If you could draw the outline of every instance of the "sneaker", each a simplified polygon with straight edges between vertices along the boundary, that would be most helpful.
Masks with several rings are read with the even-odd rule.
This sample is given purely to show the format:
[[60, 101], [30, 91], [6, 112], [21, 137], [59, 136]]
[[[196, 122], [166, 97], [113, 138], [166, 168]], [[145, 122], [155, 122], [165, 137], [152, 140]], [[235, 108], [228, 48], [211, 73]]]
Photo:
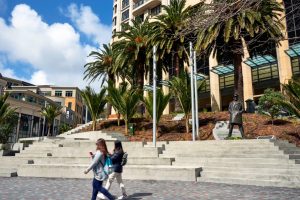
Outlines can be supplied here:
[[127, 198], [127, 197], [126, 193], [125, 195], [123, 195], [119, 197], [118, 196], [118, 200], [122, 200]]
[[96, 196], [101, 200], [107, 200], [107, 198], [101, 193], [100, 193]]

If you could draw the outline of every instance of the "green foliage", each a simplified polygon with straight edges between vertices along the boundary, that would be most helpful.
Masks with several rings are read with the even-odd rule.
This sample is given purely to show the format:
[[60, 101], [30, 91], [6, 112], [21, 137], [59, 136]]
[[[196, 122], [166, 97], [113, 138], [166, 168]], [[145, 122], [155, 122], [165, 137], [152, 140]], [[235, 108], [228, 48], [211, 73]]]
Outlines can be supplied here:
[[66, 132], [72, 129], [72, 127], [67, 124], [61, 124], [59, 127], [59, 134], [65, 133]]
[[11, 113], [11, 114], [7, 116], [5, 120], [1, 123], [0, 124], [0, 144], [6, 144], [8, 142], [9, 138], [13, 132], [15, 127], [17, 126], [18, 118], [18, 117], [15, 113]]
[[15, 109], [10, 108], [10, 104], [6, 102], [8, 97], [9, 97], [9, 93], [5, 93], [4, 95], [0, 96], [0, 124], [4, 122], [5, 122], [6, 118], [10, 117], [15, 111]]
[[[157, 94], [156, 98], [157, 102], [156, 103], [157, 108], [156, 111], [156, 123], [158, 124], [162, 115], [164, 110], [169, 102], [171, 95], [172, 94], [169, 94], [165, 95], [161, 89], [157, 89]], [[152, 92], [146, 97], [144, 97], [143, 101], [145, 105], [147, 111], [153, 120], [153, 94]]]
[[[173, 77], [168, 83], [172, 93], [177, 97], [180, 103], [180, 105], [185, 115], [186, 125], [186, 133], [190, 132], [189, 131], [189, 115], [191, 111], [191, 87], [190, 83], [191, 83], [189, 75], [187, 71], [186, 71], [182, 73], [177, 77]], [[198, 81], [198, 89], [202, 87], [205, 82], [206, 81]]]
[[51, 126], [54, 122], [55, 118], [59, 116], [60, 114], [61, 116], [61, 106], [49, 104], [47, 106], [42, 108], [41, 113], [41, 115], [45, 117], [47, 121], [48, 125], [48, 132], [47, 136], [49, 137], [51, 132]]
[[275, 117], [276, 117], [283, 108], [280, 102], [284, 100], [284, 96], [279, 92], [278, 91], [274, 91], [274, 89], [268, 89], [264, 91], [264, 95], [260, 97], [258, 105], [259, 107], [258, 111], [263, 114], [266, 114], [271, 116], [272, 122], [272, 124]]
[[127, 89], [127, 84], [124, 85], [122, 89], [115, 88], [112, 84], [109, 84], [107, 88], [108, 92], [107, 99], [117, 111], [119, 113], [123, 116], [125, 123], [125, 132], [127, 136], [128, 134], [128, 124], [136, 112], [138, 106], [141, 98], [140, 94], [137, 89], [131, 88]]
[[92, 118], [93, 122], [92, 127], [94, 132], [96, 129], [96, 123], [101, 114], [104, 110], [106, 103], [107, 103], [106, 98], [106, 90], [105, 88], [101, 89], [99, 93], [96, 93], [91, 87], [87, 86], [86, 89], [81, 92], [81, 95], [88, 108]]
[[281, 101], [282, 106], [289, 110], [290, 112], [298, 117], [300, 117], [300, 81], [295, 79], [292, 80], [291, 80], [286, 84], [282, 84], [283, 90], [287, 96], [286, 96], [285, 100]]

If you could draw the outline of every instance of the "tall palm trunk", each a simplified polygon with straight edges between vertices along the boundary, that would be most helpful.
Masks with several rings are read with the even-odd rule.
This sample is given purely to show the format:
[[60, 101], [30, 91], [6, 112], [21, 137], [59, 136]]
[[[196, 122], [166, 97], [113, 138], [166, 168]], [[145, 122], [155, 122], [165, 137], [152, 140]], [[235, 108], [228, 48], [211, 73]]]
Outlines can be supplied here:
[[96, 129], [96, 123], [97, 121], [95, 117], [93, 120], [92, 127], [93, 131], [97, 130]]
[[176, 77], [177, 76], [181, 75], [180, 74], [180, 59], [178, 54], [177, 51], [174, 55], [175, 70]]
[[[112, 106], [108, 101], [107, 106], [107, 116], [108, 118], [111, 114], [112, 110]], [[110, 81], [114, 83], [115, 83], [115, 79], [113, 74], [109, 74], [108, 76], [109, 80]]]
[[124, 119], [125, 123], [125, 135], [128, 136], [128, 120], [126, 119]]
[[48, 126], [48, 130], [47, 137], [50, 137], [51, 124], [49, 122]]
[[139, 62], [138, 66], [137, 77], [137, 81], [138, 87], [140, 91], [143, 91], [144, 81], [144, 74], [145, 72], [143, 64], [144, 65], [142, 62]]
[[239, 101], [243, 102], [244, 104], [244, 98], [243, 81], [242, 63], [242, 59], [243, 55], [238, 53], [236, 53], [233, 55], [234, 73], [234, 92], [239, 95]]

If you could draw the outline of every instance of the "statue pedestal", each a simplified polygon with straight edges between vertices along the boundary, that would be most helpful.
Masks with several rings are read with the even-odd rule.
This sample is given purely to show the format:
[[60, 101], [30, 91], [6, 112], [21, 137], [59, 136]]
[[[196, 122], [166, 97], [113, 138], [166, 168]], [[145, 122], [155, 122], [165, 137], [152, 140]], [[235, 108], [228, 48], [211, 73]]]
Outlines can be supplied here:
[[[213, 135], [216, 141], [217, 140], [223, 140], [228, 136], [229, 130], [229, 121], [218, 121], [216, 124], [214, 129], [213, 130]], [[238, 126], [235, 126], [232, 133], [232, 137], [242, 137], [240, 132], [238, 128]]]

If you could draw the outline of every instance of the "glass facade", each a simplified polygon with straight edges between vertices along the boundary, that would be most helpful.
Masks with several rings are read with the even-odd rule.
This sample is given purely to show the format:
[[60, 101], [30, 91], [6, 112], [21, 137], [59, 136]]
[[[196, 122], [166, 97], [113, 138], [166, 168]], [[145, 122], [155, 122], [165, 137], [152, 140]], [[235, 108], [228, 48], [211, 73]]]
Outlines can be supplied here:
[[55, 91], [55, 96], [57, 97], [61, 97], [62, 95], [62, 91]]
[[269, 65], [253, 69], [252, 70], [252, 81], [255, 82], [260, 82], [272, 79], [277, 79], [279, 78], [278, 69], [278, 65], [276, 64], [271, 64], [273, 65]]
[[230, 74], [222, 76], [219, 77], [220, 89], [222, 89], [229, 88], [234, 86], [234, 74]]
[[150, 14], [152, 17], [157, 15], [161, 13], [161, 5], [155, 7], [151, 9], [150, 10]]
[[122, 12], [122, 21], [128, 20], [129, 18], [129, 9], [125, 10], [127, 11]]
[[289, 40], [289, 44], [292, 45], [300, 42], [300, 11], [299, 0], [284, 0], [284, 4], [286, 11], [286, 18], [287, 28]]
[[299, 76], [300, 74], [300, 57], [295, 57], [291, 59], [292, 65], [293, 76], [294, 75], [295, 75]]

